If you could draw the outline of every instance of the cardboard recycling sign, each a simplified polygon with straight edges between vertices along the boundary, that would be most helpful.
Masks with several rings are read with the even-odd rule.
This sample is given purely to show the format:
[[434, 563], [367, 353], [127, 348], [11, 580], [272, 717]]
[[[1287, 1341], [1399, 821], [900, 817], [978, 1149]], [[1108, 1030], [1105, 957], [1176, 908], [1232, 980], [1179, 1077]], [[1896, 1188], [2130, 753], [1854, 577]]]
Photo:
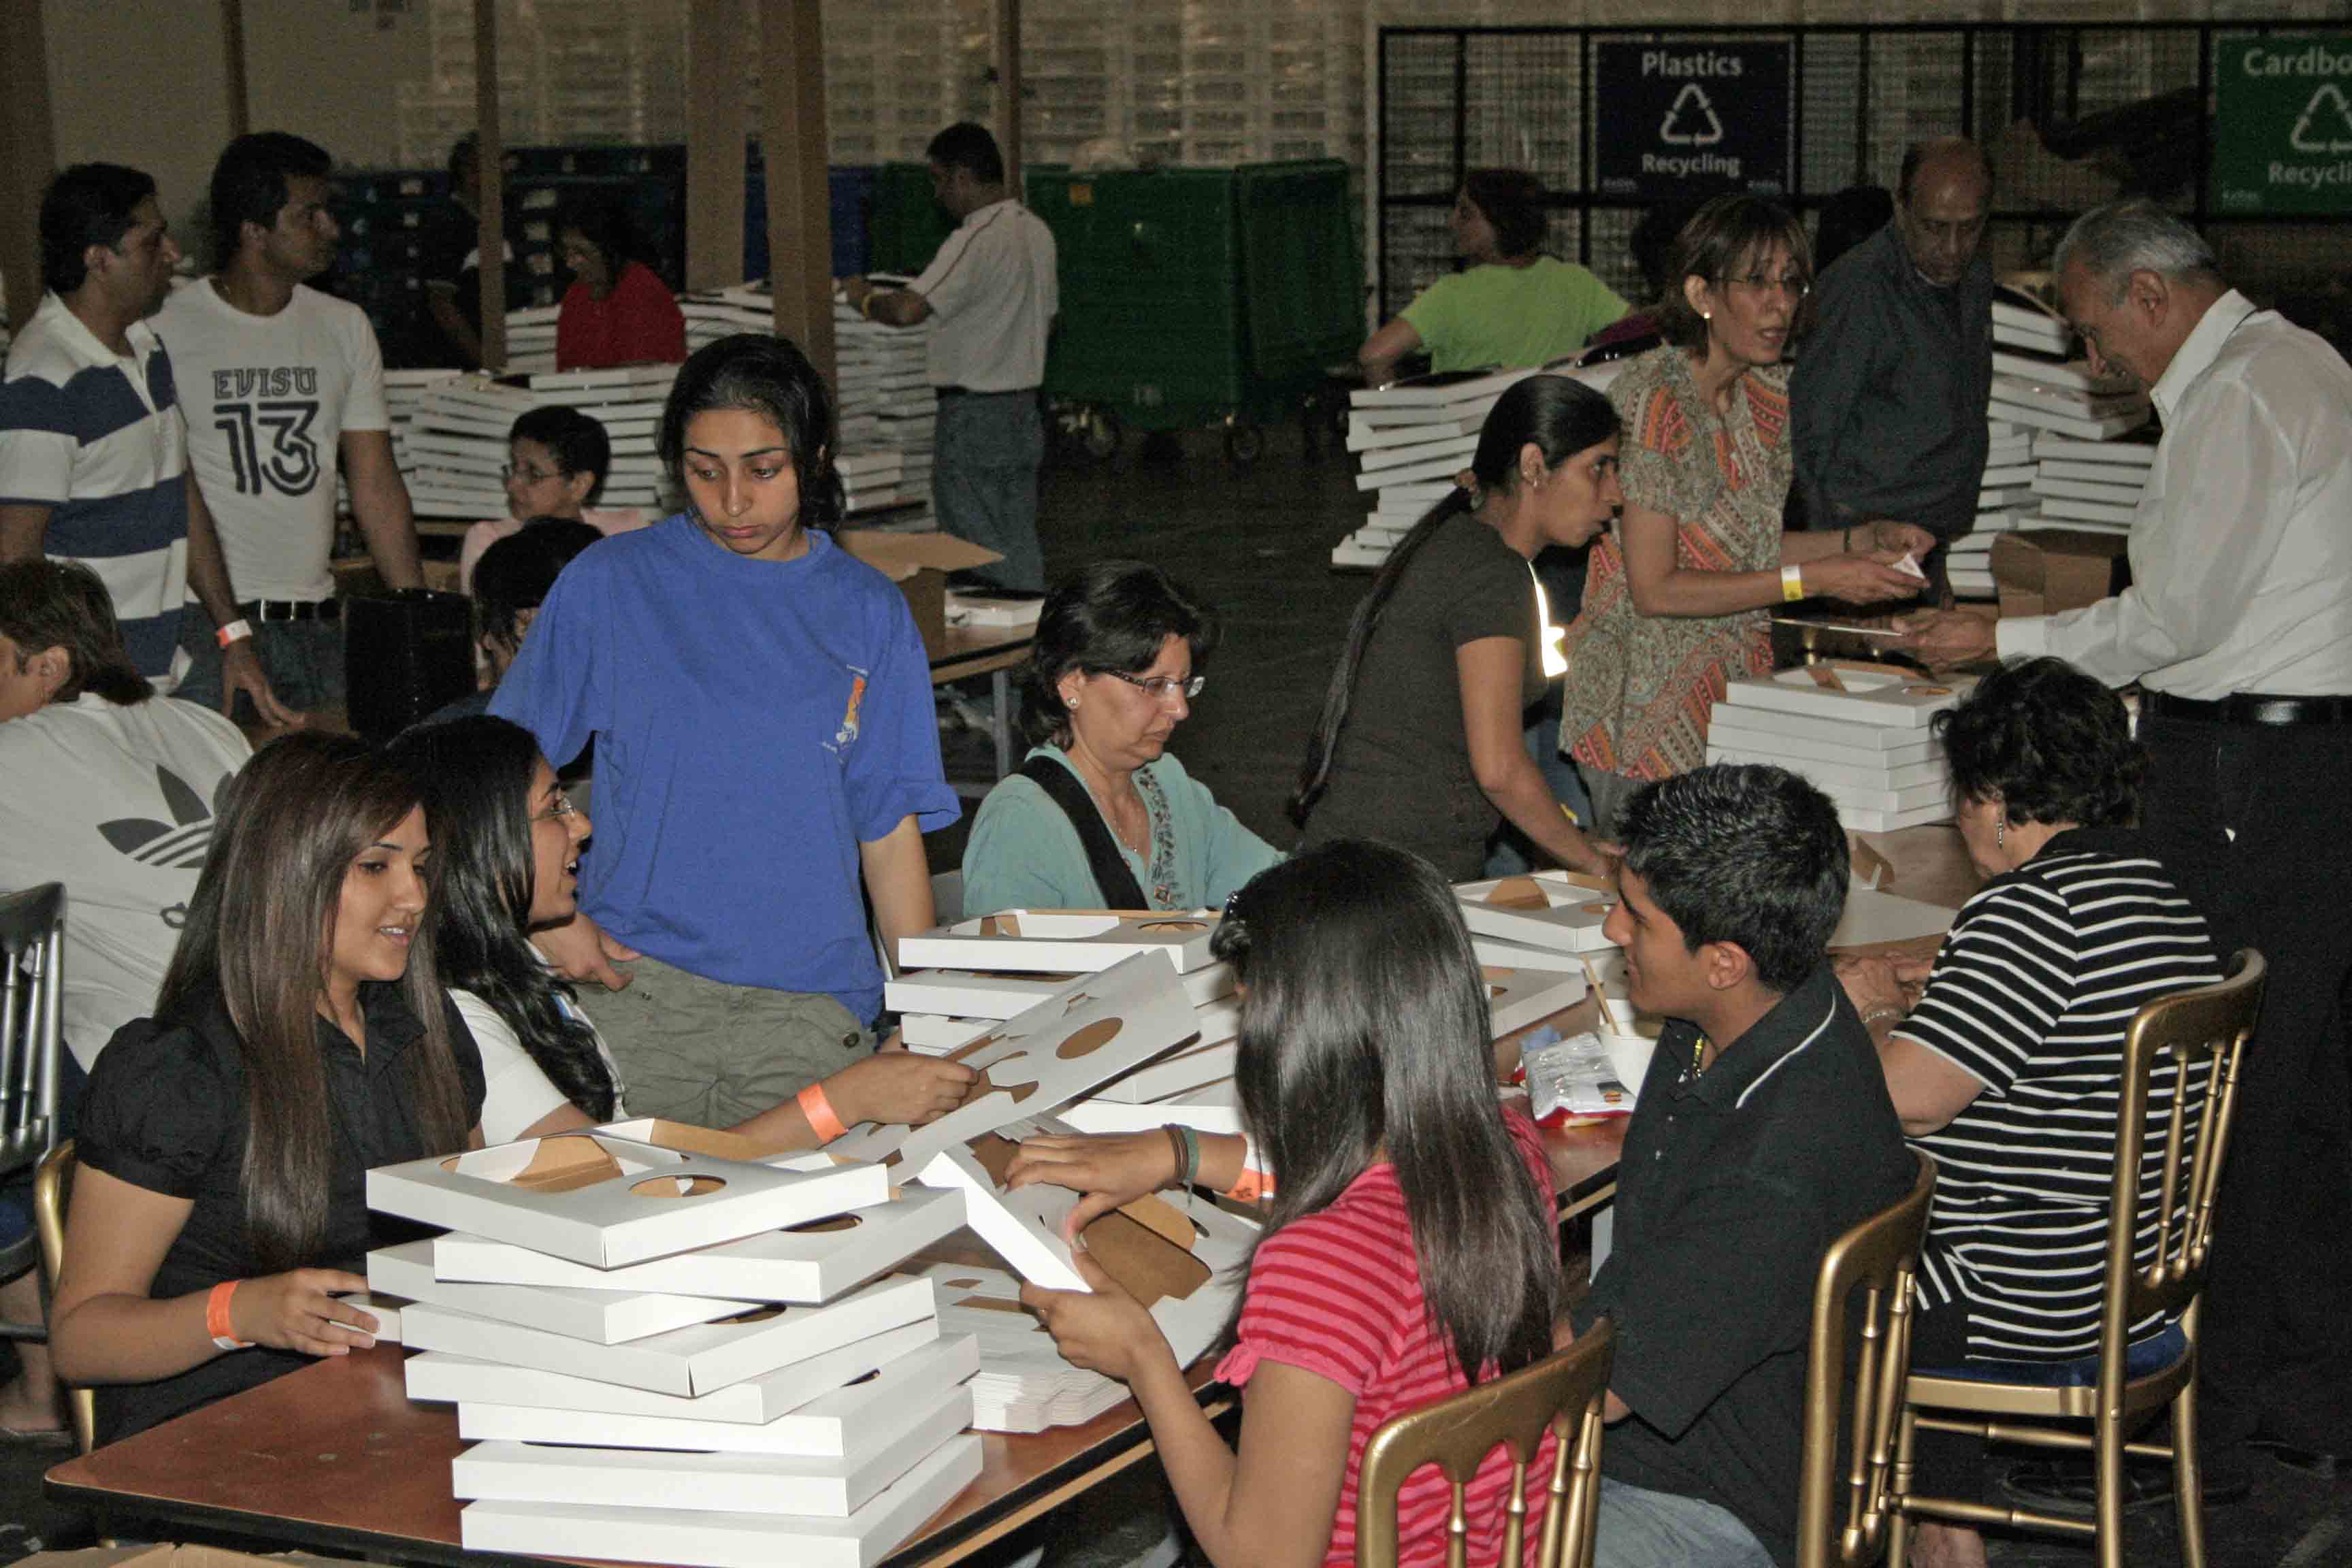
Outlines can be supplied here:
[[2214, 43], [2215, 116], [2208, 205], [2217, 214], [2275, 213], [2335, 214], [2352, 212], [2352, 34], [2235, 37]]

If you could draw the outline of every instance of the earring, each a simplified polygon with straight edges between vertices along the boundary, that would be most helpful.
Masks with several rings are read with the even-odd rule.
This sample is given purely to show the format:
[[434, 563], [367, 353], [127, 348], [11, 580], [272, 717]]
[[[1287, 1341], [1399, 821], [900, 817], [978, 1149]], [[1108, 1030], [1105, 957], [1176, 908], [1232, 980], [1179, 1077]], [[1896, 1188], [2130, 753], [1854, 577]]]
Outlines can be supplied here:
[[1067, 709], [1074, 711], [1079, 707], [1078, 700], [1075, 697], [1066, 697], [1065, 700]]
[[2005, 845], [2006, 822], [2005, 816], [1997, 820], [1996, 837], [1997, 847]]
[[1711, 321], [1711, 311], [1702, 310], [1701, 314], [1703, 321]]

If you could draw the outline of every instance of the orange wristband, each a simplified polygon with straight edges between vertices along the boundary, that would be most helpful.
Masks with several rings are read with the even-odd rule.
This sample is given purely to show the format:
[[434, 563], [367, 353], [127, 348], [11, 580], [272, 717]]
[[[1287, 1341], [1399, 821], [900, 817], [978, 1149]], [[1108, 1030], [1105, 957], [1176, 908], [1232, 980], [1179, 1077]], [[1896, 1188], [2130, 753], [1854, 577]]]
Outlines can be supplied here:
[[821, 1142], [829, 1142], [844, 1134], [846, 1130], [831, 1105], [820, 1081], [812, 1083], [800, 1091], [796, 1098], [797, 1103]]
[[1245, 1167], [1236, 1184], [1222, 1195], [1233, 1200], [1246, 1203], [1255, 1203], [1263, 1201], [1273, 1194], [1274, 1184], [1270, 1178], [1264, 1173]]
[[207, 1297], [205, 1319], [206, 1330], [216, 1347], [225, 1350], [249, 1348], [252, 1342], [239, 1340], [236, 1336], [230, 1311], [230, 1302], [240, 1281], [233, 1279], [219, 1282], [213, 1287]]

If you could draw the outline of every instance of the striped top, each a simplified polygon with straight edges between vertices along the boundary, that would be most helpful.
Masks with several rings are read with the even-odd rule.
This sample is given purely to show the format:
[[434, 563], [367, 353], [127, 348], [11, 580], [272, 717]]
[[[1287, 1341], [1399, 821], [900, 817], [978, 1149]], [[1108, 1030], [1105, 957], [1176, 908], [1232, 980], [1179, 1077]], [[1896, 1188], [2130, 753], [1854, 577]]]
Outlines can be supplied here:
[[131, 355], [112, 353], [53, 292], [47, 294], [7, 356], [5, 381], [0, 381], [0, 502], [51, 508], [44, 548], [51, 559], [80, 561], [93, 568], [108, 589], [130, 655], [142, 673], [169, 690], [186, 585], [186, 443], [169, 358], [153, 331], [143, 321], [127, 328]]
[[[1367, 1168], [1329, 1206], [1286, 1225], [1260, 1243], [1252, 1260], [1235, 1344], [1216, 1369], [1219, 1380], [1242, 1387], [1265, 1360], [1299, 1368], [1339, 1384], [1355, 1397], [1347, 1465], [1325, 1564], [1343, 1568], [1354, 1563], [1359, 1474], [1367, 1441], [1387, 1421], [1468, 1387], [1427, 1313], [1402, 1190], [1391, 1163]], [[1424, 1466], [1402, 1488], [1398, 1498], [1400, 1568], [1444, 1563], [1451, 1491], [1440, 1469]], [[1492, 1564], [1498, 1554], [1512, 1473], [1507, 1451], [1498, 1448], [1483, 1463], [1467, 1492], [1469, 1561]], [[1533, 1563], [1555, 1442], [1549, 1433], [1529, 1471], [1530, 1513], [1526, 1561]], [[1551, 1192], [1548, 1167], [1535, 1126], [1516, 1110], [1505, 1110], [1506, 1122], [1543, 1193]]]
[[[1947, 1127], [1916, 1141], [1939, 1162], [1922, 1272], [1927, 1309], [1958, 1302], [1968, 1314], [1970, 1359], [2064, 1361], [2095, 1352], [2124, 1040], [2136, 1012], [2147, 1002], [2222, 978], [2209, 926], [2133, 832], [2078, 828], [2060, 835], [2023, 867], [1991, 880], [1960, 910], [1935, 964], [1919, 1007], [1895, 1031], [1952, 1060], [1986, 1087]], [[2153, 1137], [2145, 1153], [2139, 1254], [2151, 1258], [2162, 1142]], [[2172, 1087], [2159, 1066], [2151, 1089], [2151, 1125], [2160, 1128], [2172, 1102]], [[2162, 1326], [2154, 1319], [2133, 1327], [2135, 1340]]]

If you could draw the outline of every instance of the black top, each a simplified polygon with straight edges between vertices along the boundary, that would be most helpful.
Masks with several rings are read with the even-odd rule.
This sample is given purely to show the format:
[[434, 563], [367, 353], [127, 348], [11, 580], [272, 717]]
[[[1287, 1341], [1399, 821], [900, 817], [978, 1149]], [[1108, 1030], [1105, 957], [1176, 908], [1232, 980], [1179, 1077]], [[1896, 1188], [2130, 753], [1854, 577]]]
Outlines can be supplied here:
[[1990, 444], [1985, 411], [1991, 386], [1990, 310], [1994, 287], [1990, 263], [1980, 250], [1956, 285], [1940, 289], [1919, 276], [1896, 224], [1891, 223], [1840, 258], [1821, 276], [1812, 298], [1815, 319], [1790, 382], [1795, 489], [1804, 500], [1808, 526], [1820, 530], [1885, 517], [1916, 523], [1945, 541], [1971, 528]]
[[1620, 1169], [1613, 1251], [1572, 1315], [1580, 1332], [1605, 1315], [1618, 1333], [1611, 1386], [1633, 1413], [1610, 1428], [1602, 1448], [1603, 1474], [1631, 1485], [1710, 1500], [1736, 1515], [1783, 1567], [1793, 1564], [1811, 1300], [1823, 1250], [1839, 1234], [1907, 1194], [1916, 1175], [1871, 1038], [1825, 964], [1693, 1078], [1694, 1026], [1675, 1021], [1663, 1032], [1627, 1130]]
[[[138, 1019], [116, 1033], [100, 1058], [79, 1113], [76, 1149], [78, 1163], [151, 1192], [194, 1201], [186, 1221], [159, 1267], [149, 1295], [167, 1300], [259, 1273], [247, 1247], [241, 1174], [247, 1142], [247, 1094], [242, 1049], [224, 1002], [216, 996], [193, 1026]], [[327, 1233], [307, 1266], [363, 1272], [368, 1251], [414, 1238], [419, 1227], [369, 1214], [363, 1190], [368, 1168], [432, 1155], [414, 1126], [407, 1105], [405, 1057], [425, 1034], [396, 985], [366, 982], [358, 994], [369, 1041], [365, 1055], [336, 1026], [321, 1017], [315, 1033], [325, 1065], [335, 1133]], [[109, 1442], [300, 1367], [312, 1358], [257, 1347], [222, 1354], [181, 1374], [148, 1384], [98, 1388], [98, 1437]], [[479, 1053], [453, 1005], [444, 1005], [469, 1125], [478, 1125], [486, 1087]]]
[[[1345, 721], [1335, 746], [1326, 793], [1312, 811], [1300, 848], [1339, 837], [1368, 837], [1417, 853], [1454, 881], [1478, 877], [1500, 814], [1475, 781], [1465, 737], [1456, 653], [1465, 644], [1494, 637], [1517, 637], [1526, 650], [1517, 704], [1530, 707], [1545, 696], [1534, 577], [1528, 562], [1473, 513], [1465, 512], [1440, 525], [1406, 566], [1368, 640]], [[1573, 606], [1551, 609], [1560, 625]]]

